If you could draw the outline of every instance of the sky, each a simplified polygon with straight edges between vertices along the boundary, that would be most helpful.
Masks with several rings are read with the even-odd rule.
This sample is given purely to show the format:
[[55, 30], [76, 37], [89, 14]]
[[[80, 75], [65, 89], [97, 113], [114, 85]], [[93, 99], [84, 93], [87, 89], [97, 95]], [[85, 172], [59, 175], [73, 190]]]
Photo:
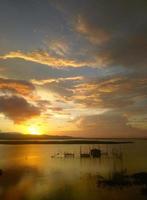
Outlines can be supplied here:
[[66, 135], [88, 137], [99, 137], [103, 138], [108, 137], [147, 137], [147, 0], [141, 0], [52, 0], [0, 0], [0, 106], [0, 130], [5, 131], [37, 134]]

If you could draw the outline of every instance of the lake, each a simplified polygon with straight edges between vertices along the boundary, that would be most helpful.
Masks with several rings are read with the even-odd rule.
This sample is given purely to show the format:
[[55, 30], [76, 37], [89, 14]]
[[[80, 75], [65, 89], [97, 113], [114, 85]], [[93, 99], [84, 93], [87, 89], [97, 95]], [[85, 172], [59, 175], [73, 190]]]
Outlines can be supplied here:
[[[123, 144], [99, 144], [95, 145], [81, 144], [51, 144], [47, 145], [41, 144], [6, 145], [2, 144], [0, 146], [0, 169], [2, 169], [2, 173], [0, 176], [0, 199], [5, 200], [65, 200], [90, 200], [127, 200], [131, 199], [136, 200], [145, 200], [147, 197], [147, 140], [139, 140], [133, 139], [133, 143]], [[97, 148], [101, 149], [102, 155], [100, 158], [80, 158], [80, 150], [85, 153], [90, 152], [88, 151], [93, 148]], [[75, 157], [64, 158], [64, 152], [69, 153], [73, 153]]]

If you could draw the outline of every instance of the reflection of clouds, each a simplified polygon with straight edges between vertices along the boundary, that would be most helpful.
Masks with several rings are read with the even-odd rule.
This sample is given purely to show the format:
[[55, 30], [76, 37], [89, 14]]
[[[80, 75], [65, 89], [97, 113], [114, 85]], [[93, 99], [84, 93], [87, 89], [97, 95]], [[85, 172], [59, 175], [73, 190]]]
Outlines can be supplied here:
[[38, 168], [28, 167], [23, 166], [25, 167], [8, 168], [5, 170], [3, 174], [0, 178], [0, 183], [1, 193], [0, 195], [1, 199], [8, 200], [13, 198], [15, 200], [22, 199], [27, 196], [27, 195], [29, 191], [35, 183], [37, 178], [38, 175], [39, 177], [40, 172], [36, 169]]

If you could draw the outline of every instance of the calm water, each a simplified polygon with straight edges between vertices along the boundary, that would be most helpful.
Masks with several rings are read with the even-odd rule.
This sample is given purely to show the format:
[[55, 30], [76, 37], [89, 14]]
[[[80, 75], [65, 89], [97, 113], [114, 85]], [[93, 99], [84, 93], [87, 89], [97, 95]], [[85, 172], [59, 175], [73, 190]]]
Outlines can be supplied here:
[[[133, 144], [109, 145], [100, 145], [95, 147], [101, 148], [103, 153], [109, 153], [106, 155], [102, 155], [101, 159], [94, 159], [86, 158], [80, 159], [79, 157], [80, 145], [0, 145], [0, 169], [3, 169], [3, 173], [0, 177], [0, 199], [5, 200], [56, 200], [60, 199], [73, 200], [90, 200], [128, 200], [132, 198], [134, 200], [142, 200], [147, 199], [147, 174], [144, 172], [147, 172], [147, 141], [143, 140], [135, 140]], [[75, 158], [62, 158], [63, 152], [75, 153]], [[89, 151], [90, 145], [81, 145], [83, 153]], [[61, 158], [53, 158], [51, 157], [59, 152], [60, 152]]]

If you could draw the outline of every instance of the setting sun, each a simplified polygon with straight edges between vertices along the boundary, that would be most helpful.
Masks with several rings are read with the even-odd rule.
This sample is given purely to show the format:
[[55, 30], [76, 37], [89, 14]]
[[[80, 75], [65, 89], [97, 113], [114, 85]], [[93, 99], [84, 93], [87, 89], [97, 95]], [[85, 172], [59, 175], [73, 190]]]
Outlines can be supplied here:
[[36, 135], [41, 135], [42, 133], [41, 129], [37, 126], [33, 125], [31, 127], [30, 125], [27, 129], [29, 134]]

